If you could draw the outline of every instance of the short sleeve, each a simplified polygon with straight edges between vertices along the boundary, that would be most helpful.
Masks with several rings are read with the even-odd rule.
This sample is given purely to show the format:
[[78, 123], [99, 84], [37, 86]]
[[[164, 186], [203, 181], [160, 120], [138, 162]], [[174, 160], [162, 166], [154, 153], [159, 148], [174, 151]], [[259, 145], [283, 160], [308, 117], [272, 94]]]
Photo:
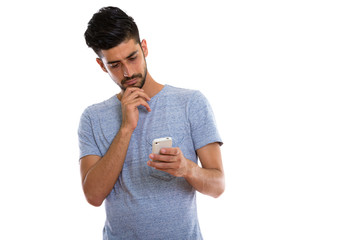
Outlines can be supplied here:
[[80, 121], [78, 131], [78, 136], [80, 152], [80, 159], [85, 156], [90, 155], [96, 155], [101, 156], [101, 154], [99, 148], [96, 143], [93, 126], [90, 115], [90, 110], [87, 108], [83, 113], [80, 119]]
[[196, 91], [192, 96], [188, 106], [188, 116], [191, 127], [191, 133], [194, 144], [196, 150], [211, 143], [218, 142], [221, 146], [223, 143], [217, 129], [216, 124], [215, 118], [211, 107], [209, 103], [205, 97], [200, 91]]

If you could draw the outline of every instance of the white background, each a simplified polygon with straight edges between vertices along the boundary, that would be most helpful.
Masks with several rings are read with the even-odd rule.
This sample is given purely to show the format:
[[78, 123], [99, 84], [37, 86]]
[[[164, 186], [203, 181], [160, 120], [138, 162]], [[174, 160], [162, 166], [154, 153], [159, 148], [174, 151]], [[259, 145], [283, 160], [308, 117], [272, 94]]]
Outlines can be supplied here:
[[77, 129], [81, 112], [89, 105], [107, 99], [120, 90], [97, 65], [94, 54], [85, 44], [83, 34], [93, 13], [103, 6], [114, 5], [124, 9], [138, 24], [141, 37], [147, 39], [149, 50], [147, 61], [149, 71], [158, 82], [186, 88], [200, 89], [211, 102], [224, 143], [222, 149], [227, 185], [226, 191], [218, 200], [197, 194], [200, 223], [204, 239], [360, 239], [360, 193], [359, 189], [360, 99], [359, 74], [360, 54], [360, 9], [356, 1], [278, 1], [255, 0], [251, 1], [86, 1], [2, 1], [0, 8], [1, 53], [0, 90], [1, 117], [0, 214], [1, 222], [0, 239], [101, 239], [105, 215], [103, 207], [97, 208], [90, 206], [83, 197], [79, 175]]

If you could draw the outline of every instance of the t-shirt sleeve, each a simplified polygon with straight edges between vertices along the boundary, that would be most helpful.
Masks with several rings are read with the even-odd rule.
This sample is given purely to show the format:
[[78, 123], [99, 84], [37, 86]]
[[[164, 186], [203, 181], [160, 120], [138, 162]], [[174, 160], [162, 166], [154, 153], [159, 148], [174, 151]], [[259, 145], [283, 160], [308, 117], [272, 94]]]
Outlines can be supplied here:
[[80, 152], [80, 157], [78, 158], [81, 158], [88, 155], [96, 155], [101, 156], [100, 150], [95, 141], [93, 125], [91, 119], [90, 110], [87, 108], [83, 113], [80, 119], [80, 122], [78, 130], [78, 136]]
[[205, 97], [200, 91], [196, 91], [193, 95], [189, 103], [188, 107], [189, 111], [188, 112], [188, 116], [191, 127], [191, 133], [194, 144], [196, 150], [211, 143], [218, 142], [221, 146], [223, 143], [217, 129], [216, 124], [215, 118], [211, 107], [209, 103]]

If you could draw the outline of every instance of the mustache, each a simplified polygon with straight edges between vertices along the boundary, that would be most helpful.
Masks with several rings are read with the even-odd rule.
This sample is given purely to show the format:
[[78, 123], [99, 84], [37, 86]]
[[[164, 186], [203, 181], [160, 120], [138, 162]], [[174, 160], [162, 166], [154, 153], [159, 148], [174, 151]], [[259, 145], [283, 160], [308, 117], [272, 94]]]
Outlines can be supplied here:
[[125, 82], [135, 78], [142, 78], [142, 74], [140, 73], [137, 74], [134, 74], [130, 77], [126, 77], [120, 81], [122, 82], [120, 83], [124, 84], [127, 83]]

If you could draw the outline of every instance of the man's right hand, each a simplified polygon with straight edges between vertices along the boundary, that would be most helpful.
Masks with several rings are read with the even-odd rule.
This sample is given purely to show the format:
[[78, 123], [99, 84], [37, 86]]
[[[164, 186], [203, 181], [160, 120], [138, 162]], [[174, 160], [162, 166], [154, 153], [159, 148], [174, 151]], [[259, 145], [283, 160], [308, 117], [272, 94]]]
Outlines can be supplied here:
[[127, 88], [121, 97], [122, 113], [122, 124], [119, 131], [113, 140], [106, 154], [102, 157], [94, 155], [89, 155], [82, 157], [80, 163], [82, 182], [84, 193], [89, 203], [95, 206], [100, 206], [106, 197], [112, 190], [122, 170], [132, 133], [136, 128], [139, 116], [138, 106], [142, 105], [150, 112], [151, 110], [147, 102], [150, 98], [142, 89], [136, 88]]
[[122, 123], [121, 127], [129, 130], [134, 131], [136, 127], [138, 122], [139, 116], [138, 106], [142, 105], [146, 108], [149, 113], [151, 110], [149, 105], [146, 101], [150, 101], [150, 97], [145, 93], [143, 89], [138, 88], [134, 88], [128, 87], [122, 95], [121, 99], [122, 113]]

